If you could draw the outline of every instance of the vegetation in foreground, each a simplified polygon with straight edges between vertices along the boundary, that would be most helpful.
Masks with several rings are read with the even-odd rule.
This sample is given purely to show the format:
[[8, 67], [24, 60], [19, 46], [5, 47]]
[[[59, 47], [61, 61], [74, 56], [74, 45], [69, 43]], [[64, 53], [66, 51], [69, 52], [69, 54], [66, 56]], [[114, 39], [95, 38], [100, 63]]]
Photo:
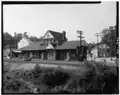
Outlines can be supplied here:
[[[29, 71], [17, 70], [15, 70], [9, 71], [10, 68], [6, 66], [5, 68], [4, 66], [4, 79], [3, 83], [4, 89], [4, 93], [71, 93], [96, 94], [109, 94], [118, 93], [118, 77], [119, 79], [117, 72], [116, 73], [116, 68], [112, 68], [112, 69], [109, 67], [100, 65], [100, 64], [95, 65], [94, 63], [86, 63], [86, 68], [84, 71], [78, 70], [65, 70], [61, 68], [54, 69], [52, 68], [43, 68], [38, 66], [40, 65], [36, 65], [34, 69]], [[118, 70], [118, 67], [117, 68]]]

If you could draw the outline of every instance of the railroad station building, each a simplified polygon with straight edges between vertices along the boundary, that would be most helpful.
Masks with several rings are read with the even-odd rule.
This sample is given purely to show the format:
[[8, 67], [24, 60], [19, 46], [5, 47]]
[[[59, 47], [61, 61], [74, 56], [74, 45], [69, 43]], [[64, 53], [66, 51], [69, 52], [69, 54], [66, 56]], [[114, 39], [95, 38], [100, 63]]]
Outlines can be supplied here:
[[[76, 41], [68, 41], [67, 37], [66, 36], [66, 32], [64, 31], [61, 33], [50, 30], [48, 30], [45, 34], [40, 40], [40, 41], [35, 42], [31, 43], [30, 44], [25, 46], [23, 44], [22, 46], [22, 42], [24, 44], [23, 42], [27, 42], [28, 44], [27, 40], [28, 42], [29, 40], [28, 41], [26, 37], [25, 39], [25, 36], [22, 37], [24, 38], [20, 40], [26, 39], [26, 40], [22, 41], [19, 42], [18, 45], [21, 45], [19, 49], [21, 50], [24, 58], [27, 58], [32, 57], [33, 59], [48, 60], [78, 60], [77, 52], [76, 50], [79, 45], [80, 47], [80, 43], [79, 39], [78, 41], [74, 40]], [[86, 48], [88, 45], [86, 41], [84, 40], [82, 40], [81, 43], [84, 48]], [[86, 53], [88, 52], [83, 52], [87, 55]]]

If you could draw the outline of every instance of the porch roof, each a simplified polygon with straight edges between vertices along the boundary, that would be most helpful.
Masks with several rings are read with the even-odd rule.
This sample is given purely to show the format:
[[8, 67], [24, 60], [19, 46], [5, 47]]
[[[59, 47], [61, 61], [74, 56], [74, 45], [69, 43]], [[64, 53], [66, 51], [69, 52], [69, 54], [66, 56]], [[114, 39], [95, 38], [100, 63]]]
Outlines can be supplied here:
[[15, 53], [22, 53], [22, 51], [17, 49], [13, 49], [11, 50]]

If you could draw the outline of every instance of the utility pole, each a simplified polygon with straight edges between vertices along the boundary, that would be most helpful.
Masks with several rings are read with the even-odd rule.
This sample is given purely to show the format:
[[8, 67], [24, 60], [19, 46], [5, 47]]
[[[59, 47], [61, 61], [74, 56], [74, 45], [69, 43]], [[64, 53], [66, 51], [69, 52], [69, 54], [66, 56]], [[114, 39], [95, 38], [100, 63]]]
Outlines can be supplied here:
[[[97, 50], [99, 50], [98, 46], [99, 40], [99, 38], [100, 34], [98, 33], [97, 32], [95, 36], [97, 37]], [[99, 51], [98, 54], [99, 56]]]
[[[80, 51], [82, 51], [82, 42], [81, 44], [82, 38], [85, 38], [81, 35], [83, 35], [83, 31], [79, 30], [77, 30], [77, 32], [79, 35], [80, 36], [76, 36], [80, 38]], [[79, 52], [80, 56], [80, 60], [81, 60], [81, 56], [82, 56], [81, 52]]]
[[97, 37], [97, 43], [98, 45], [99, 41], [100, 34], [98, 33], [97, 32], [95, 36]]
[[83, 35], [83, 31], [78, 30], [77, 32], [79, 35], [80, 36], [76, 36], [80, 38], [80, 48], [82, 45], [81, 40], [83, 39], [81, 38], [85, 38], [81, 35]]

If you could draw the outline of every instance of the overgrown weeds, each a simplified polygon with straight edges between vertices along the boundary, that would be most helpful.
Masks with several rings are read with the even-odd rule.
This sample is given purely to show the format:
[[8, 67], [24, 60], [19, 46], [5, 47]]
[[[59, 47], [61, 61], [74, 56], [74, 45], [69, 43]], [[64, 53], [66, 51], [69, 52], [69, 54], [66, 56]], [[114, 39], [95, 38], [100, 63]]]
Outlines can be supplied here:
[[[57, 69], [49, 68], [43, 68], [38, 65], [36, 65], [34, 69], [30, 71], [23, 71], [17, 70], [19, 71], [14, 71], [15, 73], [15, 77], [17, 78], [21, 78], [25, 80], [29, 81], [35, 85], [35, 86], [40, 87], [40, 89], [39, 93], [76, 93], [89, 94], [87, 93], [94, 94], [107, 94], [118, 93], [118, 84], [119, 80], [118, 79], [118, 75], [113, 73], [109, 67], [108, 66], [104, 66], [99, 64], [91, 63], [86, 63], [86, 70], [82, 71], [80, 70], [76, 70], [76, 72], [75, 72], [64, 70], [61, 68]], [[19, 83], [18, 83], [14, 80], [15, 81], [14, 85], [17, 85], [12, 89], [16, 90], [20, 87]], [[45, 85], [46, 87], [43, 92], [41, 89], [42, 87], [40, 86]], [[12, 88], [8, 85], [5, 85], [9, 88]], [[10, 84], [12, 83], [7, 83]], [[9, 80], [9, 77], [8, 78]]]

